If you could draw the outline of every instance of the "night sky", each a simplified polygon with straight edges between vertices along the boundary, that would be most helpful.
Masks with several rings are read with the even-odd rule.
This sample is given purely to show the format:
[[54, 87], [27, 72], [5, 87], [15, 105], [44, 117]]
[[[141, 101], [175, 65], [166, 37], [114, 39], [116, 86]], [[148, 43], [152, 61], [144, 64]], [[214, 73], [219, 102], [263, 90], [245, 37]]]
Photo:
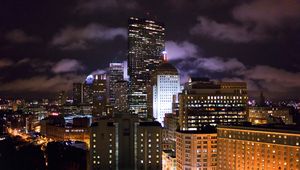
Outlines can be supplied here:
[[250, 97], [255, 97], [259, 91], [264, 91], [268, 99], [299, 99], [300, 93], [300, 0], [294, 0], [164, 0], [59, 0], [0, 0], [0, 96], [7, 97], [33, 97], [50, 96], [61, 90], [71, 90], [73, 81], [81, 81], [90, 73], [106, 69], [109, 62], [126, 60], [127, 46], [127, 21], [130, 16], [143, 17], [148, 17], [165, 23], [166, 31], [166, 48], [170, 62], [176, 65], [182, 76], [182, 82], [186, 81], [188, 75], [206, 77], [223, 80], [247, 81], [250, 92]]

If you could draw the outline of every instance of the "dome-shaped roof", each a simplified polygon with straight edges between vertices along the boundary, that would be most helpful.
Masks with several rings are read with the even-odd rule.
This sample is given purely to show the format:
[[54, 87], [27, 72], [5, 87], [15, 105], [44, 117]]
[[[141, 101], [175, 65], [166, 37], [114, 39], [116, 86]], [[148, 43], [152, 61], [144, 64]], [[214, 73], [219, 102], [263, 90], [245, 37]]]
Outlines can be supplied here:
[[177, 74], [178, 74], [178, 70], [171, 64], [166, 62], [161, 64], [160, 64], [157, 69], [158, 74], [161, 72], [167, 72], [165, 71], [169, 72], [173, 72]]

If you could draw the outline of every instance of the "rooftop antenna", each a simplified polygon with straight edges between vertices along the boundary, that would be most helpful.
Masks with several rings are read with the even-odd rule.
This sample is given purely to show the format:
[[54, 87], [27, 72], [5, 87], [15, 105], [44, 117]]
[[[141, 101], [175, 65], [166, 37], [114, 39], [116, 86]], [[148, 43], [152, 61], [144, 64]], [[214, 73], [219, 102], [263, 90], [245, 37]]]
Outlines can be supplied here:
[[167, 63], [168, 59], [167, 56], [167, 52], [165, 51], [162, 52], [163, 56], [163, 62], [166, 63]]

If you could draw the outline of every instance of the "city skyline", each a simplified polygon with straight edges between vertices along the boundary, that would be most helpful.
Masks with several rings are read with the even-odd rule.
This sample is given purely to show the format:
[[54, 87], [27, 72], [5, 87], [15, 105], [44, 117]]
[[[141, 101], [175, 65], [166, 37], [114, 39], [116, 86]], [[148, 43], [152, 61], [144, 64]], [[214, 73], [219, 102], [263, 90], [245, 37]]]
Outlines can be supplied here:
[[0, 102], [0, 169], [11, 170], [19, 169], [78, 170], [120, 169], [149, 170], [196, 170], [239, 169], [243, 170], [286, 169], [300, 169], [300, 163], [300, 33], [300, 3], [296, 0], [243, 0], [239, 1], [217, 0], [186, 1], [182, 0], [149, 1], [131, 0], [75, 0], [71, 2], [64, 0], [57, 2], [46, 0], [41, 3], [33, 0], [22, 1], [4, 0], [0, 7]]
[[296, 99], [299, 95], [299, 64], [299, 30], [300, 6], [296, 0], [282, 1], [271, 3], [266, 0], [240, 1], [236, 2], [224, 1], [210, 1], [188, 2], [168, 0], [162, 2], [158, 1], [136, 1], [132, 0], [126, 3], [121, 0], [108, 1], [104, 0], [92, 0], [87, 2], [81, 1], [54, 3], [50, 1], [41, 2], [28, 1], [24, 2], [4, 1], [1, 10], [0, 20], [2, 21], [0, 43], [0, 73], [0, 95], [8, 97], [37, 96], [43, 95], [50, 96], [61, 90], [72, 90], [72, 82], [80, 81], [92, 72], [107, 68], [110, 62], [126, 60], [127, 46], [127, 21], [130, 16], [134, 16], [153, 19], [165, 23], [166, 31], [166, 48], [170, 62], [175, 65], [180, 72], [182, 81], [186, 81], [187, 74], [194, 76], [207, 77], [218, 79], [246, 81], [249, 85], [250, 95], [257, 96], [259, 91], [264, 91], [267, 98], [276, 99]]

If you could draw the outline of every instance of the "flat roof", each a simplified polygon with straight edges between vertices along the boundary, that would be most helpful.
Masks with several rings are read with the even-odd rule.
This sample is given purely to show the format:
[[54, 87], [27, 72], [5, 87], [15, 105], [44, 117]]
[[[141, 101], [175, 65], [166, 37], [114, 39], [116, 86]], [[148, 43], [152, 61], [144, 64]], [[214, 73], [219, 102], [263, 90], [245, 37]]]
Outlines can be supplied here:
[[294, 125], [278, 125], [274, 124], [258, 125], [245, 124], [243, 125], [218, 125], [217, 128], [224, 128], [235, 129], [248, 130], [261, 131], [266, 132], [271, 131], [269, 132], [274, 132], [289, 133], [300, 134], [300, 126]]

